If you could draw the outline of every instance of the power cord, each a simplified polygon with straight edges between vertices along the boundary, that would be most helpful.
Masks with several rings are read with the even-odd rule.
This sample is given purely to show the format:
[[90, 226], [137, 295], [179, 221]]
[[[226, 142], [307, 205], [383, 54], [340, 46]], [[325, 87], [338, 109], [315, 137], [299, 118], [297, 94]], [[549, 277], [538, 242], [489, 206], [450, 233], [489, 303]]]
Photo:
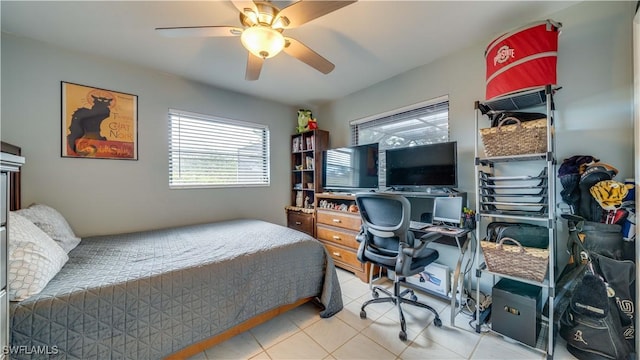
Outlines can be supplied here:
[[492, 297], [481, 292], [480, 293], [480, 300], [478, 303], [476, 300], [470, 293], [467, 299], [466, 309], [461, 312], [468, 316], [472, 319], [468, 323], [471, 328], [475, 330], [478, 322], [476, 318], [476, 306], [480, 312], [480, 332], [486, 332], [490, 331], [490, 328], [486, 322], [487, 317], [490, 315], [490, 309], [492, 302]]

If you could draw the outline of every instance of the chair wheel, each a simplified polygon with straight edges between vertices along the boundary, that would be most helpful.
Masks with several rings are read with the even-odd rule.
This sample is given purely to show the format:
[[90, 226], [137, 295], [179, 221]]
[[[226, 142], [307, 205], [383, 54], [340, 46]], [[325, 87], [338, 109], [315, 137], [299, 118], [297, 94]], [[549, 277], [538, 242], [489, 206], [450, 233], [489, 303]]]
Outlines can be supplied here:
[[360, 314], [360, 318], [362, 319], [366, 319], [367, 315], [366, 316], [366, 312], [365, 310], [361, 310]]
[[372, 297], [375, 299], [379, 298], [379, 293], [375, 290], [373, 290], [372, 293]]
[[434, 325], [437, 327], [442, 327], [442, 322], [440, 318], [435, 318], [434, 321]]
[[405, 331], [400, 331], [399, 335], [399, 339], [402, 341], [407, 341], [407, 335]]
[[414, 294], [412, 294], [410, 298], [412, 301], [417, 301], [418, 299], [416, 295]]

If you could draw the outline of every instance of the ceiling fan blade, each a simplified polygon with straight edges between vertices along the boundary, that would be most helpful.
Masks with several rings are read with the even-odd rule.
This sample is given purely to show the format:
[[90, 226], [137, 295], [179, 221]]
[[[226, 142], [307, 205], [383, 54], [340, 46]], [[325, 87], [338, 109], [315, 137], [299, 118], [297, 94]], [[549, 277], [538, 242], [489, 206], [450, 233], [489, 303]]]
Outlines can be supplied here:
[[344, 7], [356, 2], [357, 1], [299, 1], [284, 8], [278, 13], [277, 17], [273, 22], [274, 27], [287, 29], [296, 27]]
[[230, 0], [240, 13], [245, 13], [245, 9], [248, 9], [257, 13], [257, 9], [255, 4], [252, 0], [247, 1], [237, 0]]
[[196, 26], [192, 27], [177, 27], [155, 28], [161, 35], [168, 37], [224, 37], [237, 36], [241, 35], [243, 28], [228, 26]]
[[260, 57], [256, 56], [250, 52], [248, 52], [247, 65], [246, 69], [245, 80], [252, 81], [256, 80], [259, 78], [264, 59]]
[[328, 75], [335, 67], [335, 65], [308, 47], [299, 41], [285, 36], [285, 47], [283, 51], [289, 55], [299, 60], [321, 72]]

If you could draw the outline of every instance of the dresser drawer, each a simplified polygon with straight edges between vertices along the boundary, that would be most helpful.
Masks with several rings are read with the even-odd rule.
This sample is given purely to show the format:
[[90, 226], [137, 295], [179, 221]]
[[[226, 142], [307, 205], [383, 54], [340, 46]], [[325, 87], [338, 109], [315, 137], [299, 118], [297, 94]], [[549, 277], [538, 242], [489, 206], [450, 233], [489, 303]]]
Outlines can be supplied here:
[[352, 249], [348, 249], [343, 247], [332, 245], [326, 242], [324, 242], [325, 247], [337, 265], [347, 266], [355, 270], [360, 271], [364, 271], [364, 265], [357, 258], [356, 251]]
[[359, 247], [359, 243], [357, 242], [356, 237], [357, 233], [355, 232], [335, 227], [319, 224], [316, 228], [316, 238], [327, 241], [341, 245], [352, 249], [356, 249]]
[[359, 231], [361, 224], [361, 220], [359, 215], [346, 213], [345, 214], [334, 212], [318, 210], [317, 213], [317, 222], [320, 224], [324, 224], [328, 225], [356, 231]]
[[290, 228], [295, 229], [308, 234], [314, 237], [314, 230], [313, 215], [307, 213], [288, 211], [287, 214], [287, 226]]

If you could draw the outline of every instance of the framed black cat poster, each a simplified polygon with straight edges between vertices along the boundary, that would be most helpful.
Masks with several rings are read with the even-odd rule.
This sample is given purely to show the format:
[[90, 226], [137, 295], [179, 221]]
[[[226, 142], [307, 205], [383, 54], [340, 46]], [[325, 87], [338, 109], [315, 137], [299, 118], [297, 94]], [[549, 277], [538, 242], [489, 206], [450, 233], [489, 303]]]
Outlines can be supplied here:
[[61, 81], [62, 118], [61, 145], [63, 157], [81, 158], [137, 160], [137, 96], [135, 95]]

